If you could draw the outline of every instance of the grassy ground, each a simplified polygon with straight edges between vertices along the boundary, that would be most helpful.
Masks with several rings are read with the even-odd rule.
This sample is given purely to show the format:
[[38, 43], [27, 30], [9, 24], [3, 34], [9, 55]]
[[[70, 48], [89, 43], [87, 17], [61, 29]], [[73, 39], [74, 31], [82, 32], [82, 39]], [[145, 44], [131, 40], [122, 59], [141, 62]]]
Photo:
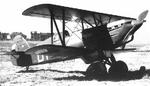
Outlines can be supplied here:
[[[82, 86], [80, 85], [87, 86], [149, 86], [150, 82], [150, 52], [146, 50], [150, 50], [150, 46], [148, 45], [142, 45], [138, 46], [134, 45], [128, 45], [127, 48], [128, 50], [131, 48], [136, 48], [136, 49], [128, 51], [124, 51], [115, 52], [114, 54], [117, 60], [122, 60], [127, 63], [129, 70], [129, 71], [126, 76], [121, 78], [121, 79], [116, 80], [116, 78], [114, 78], [108, 75], [106, 76], [100, 76], [100, 78], [87, 77], [84, 75], [85, 71], [89, 65], [84, 63], [81, 59], [77, 59], [68, 61], [60, 62], [51, 64], [47, 64], [32, 66], [31, 65], [30, 70], [29, 72], [23, 71], [26, 69], [23, 67], [13, 66], [8, 58], [7, 60], [8, 56], [1, 56], [2, 60], [0, 60], [0, 86]], [[145, 66], [146, 68], [146, 70], [141, 75], [139, 72], [140, 66]], [[4, 46], [9, 47], [10, 44], [11, 46], [11, 42], [3, 42], [6, 44], [2, 44], [3, 49], [5, 49]], [[142, 47], [142, 52], [141, 50]]]

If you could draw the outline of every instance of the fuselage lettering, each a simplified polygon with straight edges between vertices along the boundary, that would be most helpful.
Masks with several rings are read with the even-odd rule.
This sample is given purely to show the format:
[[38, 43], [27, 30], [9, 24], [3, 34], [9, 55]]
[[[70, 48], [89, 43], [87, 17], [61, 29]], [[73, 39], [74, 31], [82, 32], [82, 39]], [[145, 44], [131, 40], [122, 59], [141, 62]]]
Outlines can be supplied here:
[[44, 55], [37, 55], [37, 59], [38, 63], [45, 61], [44, 60]]
[[37, 55], [37, 63], [41, 63], [40, 62], [51, 60], [49, 59], [52, 58], [52, 56], [42, 55]]

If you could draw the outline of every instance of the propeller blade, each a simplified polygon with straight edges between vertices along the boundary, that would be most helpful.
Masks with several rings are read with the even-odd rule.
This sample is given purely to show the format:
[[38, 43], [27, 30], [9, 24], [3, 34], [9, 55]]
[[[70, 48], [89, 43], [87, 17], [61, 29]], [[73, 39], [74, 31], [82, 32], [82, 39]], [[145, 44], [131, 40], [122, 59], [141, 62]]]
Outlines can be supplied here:
[[143, 21], [146, 17], [148, 13], [148, 10], [145, 10], [145, 11], [141, 13], [138, 17], [138, 21]]
[[143, 11], [138, 17], [137, 20], [134, 20], [130, 23], [133, 25], [138, 24], [144, 22], [144, 20], [146, 17], [148, 13], [148, 10]]

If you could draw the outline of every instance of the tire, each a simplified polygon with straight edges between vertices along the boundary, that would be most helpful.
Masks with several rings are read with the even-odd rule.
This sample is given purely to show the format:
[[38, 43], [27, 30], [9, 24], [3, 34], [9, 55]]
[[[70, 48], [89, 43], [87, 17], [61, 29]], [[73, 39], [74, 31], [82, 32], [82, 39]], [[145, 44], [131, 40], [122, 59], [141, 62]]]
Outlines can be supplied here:
[[95, 62], [91, 64], [90, 65], [87, 69], [86, 72], [86, 76], [98, 77], [104, 75], [108, 74], [107, 73], [107, 70], [105, 64], [102, 63], [98, 61], [96, 62]]
[[117, 62], [113, 63], [109, 69], [109, 74], [116, 76], [119, 76], [124, 75], [128, 72], [128, 68], [125, 62], [121, 61], [115, 61]]

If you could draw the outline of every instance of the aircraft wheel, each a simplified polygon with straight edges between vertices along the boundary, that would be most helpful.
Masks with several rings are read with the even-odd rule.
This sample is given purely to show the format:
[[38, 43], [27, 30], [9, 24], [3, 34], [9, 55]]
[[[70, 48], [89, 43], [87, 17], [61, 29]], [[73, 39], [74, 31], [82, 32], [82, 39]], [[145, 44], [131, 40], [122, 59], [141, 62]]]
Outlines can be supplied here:
[[109, 69], [109, 74], [116, 76], [119, 75], [117, 76], [124, 75], [128, 72], [128, 68], [125, 62], [121, 61], [117, 61], [113, 63], [112, 63], [111, 67]]
[[98, 77], [104, 75], [108, 74], [107, 73], [107, 70], [105, 64], [98, 61], [95, 62], [91, 64], [90, 65], [87, 69], [86, 72], [86, 76]]

